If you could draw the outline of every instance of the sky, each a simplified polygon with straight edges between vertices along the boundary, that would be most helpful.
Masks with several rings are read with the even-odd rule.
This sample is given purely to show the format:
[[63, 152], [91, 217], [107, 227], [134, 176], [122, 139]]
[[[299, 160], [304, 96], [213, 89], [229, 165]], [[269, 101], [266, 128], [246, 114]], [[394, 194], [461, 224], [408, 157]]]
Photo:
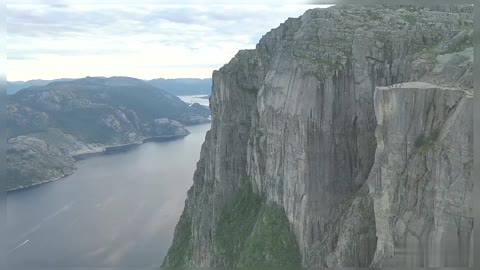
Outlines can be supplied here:
[[243, 1], [243, 4], [216, 4], [212, 1], [205, 0], [189, 1], [176, 1], [177, 4], [170, 4], [166, 1], [128, 1], [124, 0], [108, 1], [55, 0], [43, 1], [12, 0], [7, 2], [7, 80], [12, 81], [36, 79], [75, 78], [90, 76], [129, 76], [143, 79], [162, 78], [210, 78], [213, 70], [218, 69], [226, 63], [241, 49], [253, 49], [263, 34], [277, 27], [289, 17], [298, 17], [308, 9], [327, 6], [306, 5], [279, 0], [274, 6], [272, 1]]

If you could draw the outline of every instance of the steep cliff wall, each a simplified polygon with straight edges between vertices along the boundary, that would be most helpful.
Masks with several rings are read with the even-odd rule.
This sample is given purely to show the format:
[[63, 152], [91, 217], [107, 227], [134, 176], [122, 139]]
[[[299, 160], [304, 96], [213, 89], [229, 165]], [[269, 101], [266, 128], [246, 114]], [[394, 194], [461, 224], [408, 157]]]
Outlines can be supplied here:
[[[386, 144], [375, 132], [377, 125], [385, 127], [377, 118], [382, 109], [392, 107], [374, 98], [376, 87], [411, 81], [426, 81], [459, 88], [471, 88], [471, 48], [472, 23], [471, 10], [467, 8], [449, 8], [441, 10], [406, 7], [356, 7], [341, 6], [308, 11], [298, 19], [289, 19], [261, 39], [255, 50], [241, 51], [226, 65], [213, 73], [213, 90], [210, 102], [212, 113], [212, 128], [207, 134], [182, 217], [176, 229], [173, 244], [164, 262], [165, 266], [245, 266], [254, 260], [256, 265], [354, 266], [382, 265], [393, 261], [394, 249], [392, 217], [397, 215], [397, 210], [412, 206], [395, 200], [390, 208], [381, 204], [383, 194], [398, 192], [377, 183], [387, 180], [378, 174], [379, 156], [385, 155], [377, 146]], [[399, 118], [441, 116], [427, 122], [418, 122], [418, 131], [423, 130], [429, 136], [427, 124], [448, 129], [467, 119], [458, 120], [446, 113], [424, 107], [415, 107], [417, 115], [407, 114], [405, 110], [387, 111]], [[268, 242], [269, 233], [285, 238], [281, 242], [286, 243], [293, 237], [296, 244], [271, 246]], [[278, 226], [269, 226], [267, 230], [261, 228], [265, 221], [264, 211], [274, 212]], [[424, 217], [438, 217], [440, 208], [432, 207]], [[445, 177], [441, 182], [449, 183], [450, 171], [438, 172], [436, 177]], [[411, 197], [417, 186], [402, 186], [402, 191]], [[455, 139], [443, 141], [446, 131], [442, 131], [440, 136], [444, 145], [455, 144]], [[468, 167], [451, 164], [456, 169], [467, 175]], [[435, 98], [435, 94], [417, 93], [426, 100]], [[446, 106], [446, 99], [435, 100], [437, 108]], [[469, 130], [465, 130], [464, 147], [468, 147]], [[441, 195], [421, 199], [430, 203]], [[436, 182], [430, 178], [426, 182], [437, 187]], [[444, 241], [442, 236], [434, 236], [435, 241]], [[438, 252], [429, 248], [433, 256], [440, 256]], [[438, 226], [429, 231], [442, 233]], [[426, 165], [416, 169], [420, 172], [427, 169]], [[457, 194], [451, 194], [452, 198], [461, 199]], [[403, 221], [407, 224], [411, 214]], [[267, 239], [260, 243], [254, 239]], [[410, 225], [419, 230], [420, 225]]]
[[379, 87], [374, 98], [378, 125], [376, 134], [378, 143], [374, 167], [367, 182], [374, 198], [375, 219], [378, 238], [378, 244], [374, 264], [383, 266], [394, 265], [441, 267], [448, 266], [468, 265], [473, 254], [471, 239], [473, 220], [471, 191], [473, 187], [471, 176], [473, 160], [473, 100], [471, 92], [453, 88], [448, 88], [426, 83], [413, 82], [387, 87]]

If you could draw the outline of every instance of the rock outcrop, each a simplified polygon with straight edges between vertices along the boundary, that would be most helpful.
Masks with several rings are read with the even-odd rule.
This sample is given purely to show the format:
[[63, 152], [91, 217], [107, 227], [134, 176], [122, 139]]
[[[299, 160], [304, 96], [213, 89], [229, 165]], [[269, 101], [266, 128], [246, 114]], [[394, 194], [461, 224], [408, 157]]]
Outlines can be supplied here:
[[19, 136], [8, 140], [7, 157], [7, 190], [22, 188], [46, 182], [46, 181], [55, 180], [75, 172], [74, 159], [64, 153], [56, 147], [48, 144], [44, 141], [32, 137], [24, 136]]
[[[402, 265], [406, 260], [412, 265], [464, 265], [468, 262], [471, 227], [471, 212], [468, 205], [471, 167], [472, 131], [467, 90], [472, 88], [472, 7], [429, 8], [386, 6], [359, 7], [336, 6], [325, 9], [312, 9], [298, 19], [291, 18], [264, 36], [254, 50], [242, 50], [226, 65], [213, 73], [213, 91], [210, 101], [212, 128], [207, 134], [181, 219], [176, 228], [173, 243], [164, 261], [165, 267], [184, 266], [208, 267], [262, 265], [270, 266], [293, 265], [313, 267]], [[443, 259], [444, 249], [433, 248], [426, 241], [447, 242], [457, 238], [463, 254], [461, 260]], [[275, 219], [278, 224], [268, 230], [257, 229], [265, 224], [264, 211], [276, 213]], [[270, 242], [270, 232], [284, 239], [281, 243], [290, 243], [288, 239], [295, 238], [295, 243], [287, 246]], [[402, 250], [414, 251], [416, 257], [399, 262], [397, 254]], [[447, 218], [458, 217], [458, 224], [454, 226]], [[463, 154], [452, 154], [449, 149], [461, 149]], [[419, 140], [427, 146], [415, 146], [415, 140]], [[391, 90], [376, 88], [391, 85]], [[401, 82], [418, 82], [400, 86]], [[457, 237], [455, 228], [461, 228]]]
[[385, 266], [404, 265], [408, 267], [420, 267], [468, 266], [473, 255], [472, 242], [473, 217], [471, 192], [473, 188], [472, 174], [473, 156], [473, 98], [471, 92], [422, 82], [412, 82], [403, 84], [377, 88], [375, 99], [377, 126], [377, 147], [374, 166], [367, 182], [374, 200], [375, 219], [378, 238], [376, 254], [372, 265]]

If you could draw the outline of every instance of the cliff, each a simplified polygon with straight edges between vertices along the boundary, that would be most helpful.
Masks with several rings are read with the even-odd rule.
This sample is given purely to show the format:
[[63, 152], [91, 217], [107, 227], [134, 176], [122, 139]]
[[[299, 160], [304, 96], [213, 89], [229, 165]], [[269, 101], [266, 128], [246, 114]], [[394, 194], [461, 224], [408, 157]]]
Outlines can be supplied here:
[[[468, 264], [471, 254], [470, 246], [472, 222], [470, 198], [473, 130], [471, 114], [472, 64], [472, 7], [454, 7], [439, 9], [412, 7], [380, 6], [364, 7], [336, 6], [330, 8], [309, 10], [299, 18], [291, 18], [264, 36], [254, 50], [241, 50], [229, 63], [213, 73], [213, 88], [210, 106], [212, 113], [212, 127], [206, 136], [191, 188], [170, 249], [164, 261], [166, 267], [184, 266], [207, 267], [236, 266], [302, 266], [306, 267], [365, 266], [455, 266]], [[445, 256], [450, 241], [457, 241], [462, 255]]]
[[376, 252], [373, 264], [385, 266], [405, 265], [409, 267], [424, 266], [432, 267], [453, 266], [468, 266], [473, 257], [472, 242], [473, 219], [471, 194], [473, 187], [472, 175], [473, 157], [473, 99], [472, 92], [460, 89], [445, 87], [421, 82], [417, 82], [387, 87], [379, 87], [375, 95], [375, 106], [377, 121], [377, 147], [374, 166], [367, 181], [374, 200], [375, 221], [378, 239]]

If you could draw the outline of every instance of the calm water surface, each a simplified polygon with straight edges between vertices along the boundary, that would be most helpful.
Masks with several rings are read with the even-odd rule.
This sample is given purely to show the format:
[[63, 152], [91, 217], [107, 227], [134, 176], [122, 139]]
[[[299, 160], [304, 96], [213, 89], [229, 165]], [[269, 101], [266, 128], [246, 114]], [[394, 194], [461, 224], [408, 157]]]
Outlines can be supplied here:
[[183, 208], [187, 190], [193, 183], [192, 178], [199, 156], [201, 147], [210, 124], [188, 127], [191, 134], [182, 139], [159, 143], [147, 143], [125, 153], [99, 156], [77, 162], [78, 172], [64, 179], [21, 191], [12, 192], [7, 195], [8, 260], [11, 267], [45, 268], [64, 267], [153, 267], [160, 266], [172, 240], [174, 228]]
[[200, 105], [209, 106], [209, 99], [207, 98], [203, 98], [207, 95], [191, 95], [189, 96], [178, 96], [181, 100], [188, 104], [199, 103]]

